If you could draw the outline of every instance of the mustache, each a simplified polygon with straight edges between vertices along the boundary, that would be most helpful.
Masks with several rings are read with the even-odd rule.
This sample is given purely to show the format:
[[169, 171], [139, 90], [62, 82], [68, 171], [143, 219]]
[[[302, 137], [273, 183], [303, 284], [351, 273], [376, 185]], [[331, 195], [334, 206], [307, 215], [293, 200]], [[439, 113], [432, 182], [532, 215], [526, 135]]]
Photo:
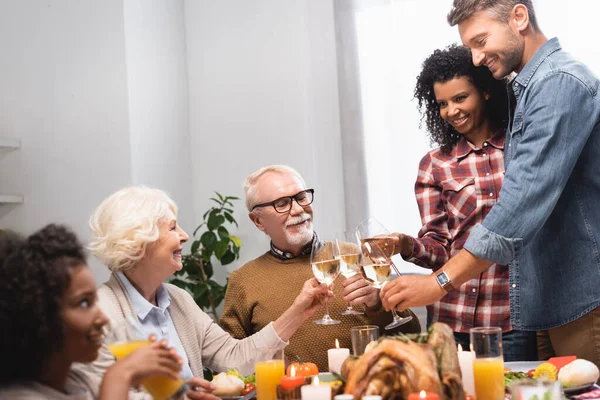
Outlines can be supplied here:
[[310, 215], [306, 213], [305, 213], [298, 216], [290, 217], [287, 222], [286, 220], [285, 226], [286, 228], [292, 225], [297, 225], [309, 220], [310, 220]]

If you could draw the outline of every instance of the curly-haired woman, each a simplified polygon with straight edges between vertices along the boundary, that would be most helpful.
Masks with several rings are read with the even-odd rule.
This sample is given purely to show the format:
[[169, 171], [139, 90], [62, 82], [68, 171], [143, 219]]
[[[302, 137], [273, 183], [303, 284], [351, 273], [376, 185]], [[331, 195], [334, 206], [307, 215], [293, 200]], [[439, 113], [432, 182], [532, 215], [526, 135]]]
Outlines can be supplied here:
[[[474, 67], [469, 48], [453, 45], [445, 49], [434, 51], [424, 62], [414, 93], [427, 128], [431, 142], [439, 147], [428, 152], [420, 162], [415, 191], [423, 225], [417, 237], [397, 233], [396, 250], [408, 261], [425, 268], [436, 270], [463, 247], [472, 227], [481, 222], [498, 199], [504, 175], [504, 142], [509, 110], [505, 81], [495, 80], [487, 67]], [[510, 319], [508, 266], [494, 265], [479, 276], [452, 291], [440, 301], [428, 306], [428, 323], [444, 322], [454, 330], [456, 342], [469, 349], [469, 328], [482, 326], [500, 326], [503, 331], [505, 361], [537, 359], [535, 332], [524, 332], [512, 330]]]
[[157, 375], [177, 377], [181, 361], [172, 349], [166, 349], [166, 342], [158, 343], [143, 347], [117, 362], [106, 372], [102, 382], [72, 366], [77, 362], [87, 363], [95, 360], [103, 340], [102, 329], [108, 320], [98, 306], [95, 280], [87, 267], [84, 251], [75, 235], [64, 226], [49, 225], [24, 240], [8, 235], [0, 236], [0, 337], [0, 399], [41, 399], [58, 400], [127, 399], [129, 387], [150, 376]]

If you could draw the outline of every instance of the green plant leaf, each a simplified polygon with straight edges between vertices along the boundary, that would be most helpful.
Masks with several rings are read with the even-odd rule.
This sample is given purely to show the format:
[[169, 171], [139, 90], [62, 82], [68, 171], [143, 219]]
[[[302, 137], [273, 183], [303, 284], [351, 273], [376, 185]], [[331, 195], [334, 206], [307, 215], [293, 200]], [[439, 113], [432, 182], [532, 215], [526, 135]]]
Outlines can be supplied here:
[[234, 235], [230, 235], [229, 238], [234, 244], [238, 249], [242, 246], [241, 239], [237, 236]]
[[217, 232], [221, 240], [228, 239], [229, 237], [229, 233], [227, 229], [223, 226], [219, 226], [217, 230]]
[[[193, 232], [193, 235], [191, 236], [195, 237], [197, 232], [204, 224], [205, 223], [201, 223]], [[211, 211], [210, 210], [208, 211], [204, 214], [203, 219], [205, 219], [207, 214]]]
[[207, 225], [209, 230], [212, 231], [219, 227], [220, 226], [225, 222], [225, 218], [221, 215], [215, 214], [216, 213], [211, 213], [209, 217]]
[[203, 263], [204, 269], [204, 271], [207, 277], [207, 279], [210, 279], [214, 274], [214, 269], [212, 263], [209, 261]]
[[228, 212], [224, 212], [225, 217], [229, 223], [234, 224], [238, 227], [238, 225], [236, 221], [233, 216], [229, 213]]
[[227, 196], [226, 199], [231, 200], [239, 200], [239, 198], [234, 196]]
[[203, 233], [200, 240], [205, 249], [211, 252], [215, 250], [214, 249], [217, 243], [217, 237], [215, 233], [211, 231], [208, 231]]
[[201, 244], [199, 240], [197, 240], [192, 243], [191, 248], [190, 250], [191, 254], [195, 254], [198, 250]]
[[204, 284], [199, 284], [194, 287], [193, 296], [196, 303], [203, 309], [208, 309], [210, 306], [210, 302], [208, 296], [208, 287]]
[[211, 200], [215, 202], [220, 205], [224, 204], [220, 201], [216, 199], [211, 197], [211, 198], [208, 199]]
[[226, 252], [220, 260], [222, 265], [227, 265], [234, 261], [235, 259], [235, 255], [231, 250], [227, 250]]
[[228, 249], [229, 245], [229, 239], [225, 239], [218, 242], [215, 249], [215, 255], [220, 261]]
[[183, 289], [187, 289], [188, 285], [189, 285], [188, 282], [185, 281], [180, 279], [171, 279], [170, 282], [171, 283]]
[[225, 200], [224, 199], [224, 198], [219, 192], [215, 191], [215, 192], [221, 201]]

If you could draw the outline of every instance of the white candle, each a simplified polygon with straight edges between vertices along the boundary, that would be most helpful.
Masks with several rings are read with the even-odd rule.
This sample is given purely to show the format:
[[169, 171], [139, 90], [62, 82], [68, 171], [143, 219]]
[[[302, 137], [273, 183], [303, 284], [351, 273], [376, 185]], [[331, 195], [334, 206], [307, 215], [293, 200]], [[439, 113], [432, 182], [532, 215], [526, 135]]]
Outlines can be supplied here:
[[470, 351], [463, 351], [462, 347], [459, 343], [458, 348], [458, 358], [462, 376], [463, 386], [466, 393], [473, 395], [475, 395], [475, 390], [473, 368], [473, 362], [475, 358], [474, 352]]
[[319, 381], [318, 376], [315, 376], [311, 385], [305, 385], [301, 387], [301, 400], [331, 400], [331, 387], [327, 385], [319, 385]]
[[339, 342], [336, 338], [336, 348], [330, 349], [328, 351], [328, 358], [329, 372], [333, 372], [339, 374], [341, 370], [341, 367], [343, 363], [349, 355], [349, 348], [339, 348]]

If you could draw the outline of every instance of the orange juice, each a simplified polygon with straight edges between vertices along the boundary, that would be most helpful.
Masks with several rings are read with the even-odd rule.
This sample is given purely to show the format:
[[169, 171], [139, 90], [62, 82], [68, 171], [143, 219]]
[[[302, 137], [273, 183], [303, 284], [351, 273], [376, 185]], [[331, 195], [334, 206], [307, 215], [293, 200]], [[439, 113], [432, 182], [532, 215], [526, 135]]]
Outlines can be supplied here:
[[271, 360], [269, 361], [263, 361], [255, 363], [255, 376], [256, 382], [257, 400], [277, 400], [276, 387], [280, 382], [282, 377], [284, 376], [284, 360]]
[[477, 400], [503, 400], [505, 397], [504, 372], [503, 360], [501, 356], [497, 358], [481, 358], [473, 360], [473, 371], [476, 395]]
[[[142, 384], [147, 391], [152, 395], [155, 400], [165, 400], [169, 398], [179, 390], [184, 384], [183, 378], [180, 378], [175, 380], [168, 377], [158, 376], [157, 377], [149, 378], [143, 381]], [[110, 344], [107, 346], [109, 349], [117, 359], [121, 359], [141, 347], [150, 344], [150, 340], [139, 340], [133, 341]]]

